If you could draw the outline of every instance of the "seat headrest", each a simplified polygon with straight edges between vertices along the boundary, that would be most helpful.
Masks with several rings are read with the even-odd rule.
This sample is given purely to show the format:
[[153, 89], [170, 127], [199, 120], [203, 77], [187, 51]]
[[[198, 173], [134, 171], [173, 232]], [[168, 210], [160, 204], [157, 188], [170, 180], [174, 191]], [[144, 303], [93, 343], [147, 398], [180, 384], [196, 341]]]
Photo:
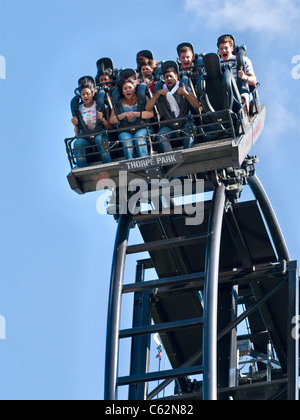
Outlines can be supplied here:
[[161, 67], [163, 75], [167, 72], [169, 68], [174, 68], [178, 76], [179, 76], [180, 72], [179, 71], [179, 67], [177, 62], [170, 60], [163, 63], [162, 63]]
[[125, 81], [129, 78], [132, 78], [137, 79], [138, 77], [137, 73], [134, 69], [128, 68], [122, 70], [119, 75], [120, 79], [120, 81], [124, 82]]
[[82, 85], [80, 84], [85, 84], [89, 82], [93, 84], [95, 88], [96, 86], [96, 82], [94, 77], [90, 76], [85, 76], [81, 77], [78, 81], [78, 86]]
[[138, 58], [141, 57], [145, 57], [149, 59], [150, 60], [154, 60], [154, 56], [152, 51], [148, 50], [143, 50], [139, 52], [138, 51], [136, 58], [137, 64], [138, 62]]
[[114, 67], [112, 59], [107, 57], [102, 57], [104, 58], [99, 59], [96, 64], [98, 71], [100, 71], [106, 69], [114, 69]]

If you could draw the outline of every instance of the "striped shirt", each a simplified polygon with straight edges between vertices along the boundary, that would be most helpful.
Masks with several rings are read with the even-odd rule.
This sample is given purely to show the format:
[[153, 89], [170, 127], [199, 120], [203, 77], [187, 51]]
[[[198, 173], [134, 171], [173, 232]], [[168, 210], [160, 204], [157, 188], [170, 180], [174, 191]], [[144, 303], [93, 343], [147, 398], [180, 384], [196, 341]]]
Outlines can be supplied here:
[[[244, 60], [245, 64], [245, 68], [243, 70], [246, 75], [251, 74], [252, 74], [253, 76], [254, 72], [251, 60], [247, 57], [245, 55]], [[236, 80], [238, 79], [238, 72], [236, 64], [232, 69], [233, 74]], [[249, 85], [247, 82], [243, 82], [242, 88], [248, 91], [251, 89], [249, 89]], [[236, 60], [236, 56], [231, 57], [235, 60]]]

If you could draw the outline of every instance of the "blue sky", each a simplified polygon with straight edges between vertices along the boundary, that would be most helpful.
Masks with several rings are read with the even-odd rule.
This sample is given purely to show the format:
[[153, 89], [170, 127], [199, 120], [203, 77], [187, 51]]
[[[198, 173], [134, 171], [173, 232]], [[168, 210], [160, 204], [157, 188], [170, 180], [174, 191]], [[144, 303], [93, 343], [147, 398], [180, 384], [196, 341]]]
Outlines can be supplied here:
[[[111, 56], [116, 67], [134, 67], [136, 53], [142, 49], [151, 49], [158, 60], [176, 59], [176, 46], [183, 41], [192, 41], [197, 52], [216, 52], [216, 38], [223, 33], [234, 33], [238, 44], [246, 44], [261, 86], [260, 97], [267, 107], [266, 127], [253, 152], [261, 158], [256, 170], [269, 195], [282, 227], [293, 259], [300, 258], [299, 179], [300, 133], [299, 129], [300, 101], [300, 70], [294, 67], [300, 62], [299, 35], [300, 0], [254, 0], [250, 3], [245, 1], [197, 0], [112, 0], [108, 1], [74, 0], [0, 0], [0, 54], [5, 60], [6, 68], [0, 70], [0, 195], [0, 315], [6, 319], [6, 340], [0, 340], [0, 399], [102, 399], [108, 288], [116, 223], [108, 216], [100, 216], [96, 210], [97, 193], [80, 196], [70, 190], [66, 178], [69, 168], [64, 148], [64, 139], [73, 135], [69, 104], [79, 76], [88, 74], [95, 75], [97, 58]], [[134, 260], [129, 260], [126, 275], [127, 281], [133, 281]], [[133, 240], [139, 237], [134, 232]]]

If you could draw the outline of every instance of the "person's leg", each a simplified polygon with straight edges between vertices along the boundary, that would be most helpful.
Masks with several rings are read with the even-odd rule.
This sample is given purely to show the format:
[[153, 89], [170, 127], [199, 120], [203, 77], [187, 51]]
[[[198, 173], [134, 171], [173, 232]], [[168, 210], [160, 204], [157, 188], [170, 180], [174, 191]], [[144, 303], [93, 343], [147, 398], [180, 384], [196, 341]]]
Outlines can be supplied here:
[[108, 136], [106, 135], [99, 135], [95, 138], [95, 142], [97, 146], [99, 152], [101, 156], [101, 159], [103, 164], [110, 163], [112, 162], [111, 156], [109, 151], [106, 151], [103, 145], [104, 140], [105, 141], [108, 141]]
[[126, 132], [121, 132], [118, 137], [121, 142], [122, 142], [124, 154], [125, 158], [128, 160], [134, 159], [134, 150], [133, 146], [134, 144], [132, 138], [133, 140], [133, 137], [130, 133]]
[[150, 154], [148, 154], [147, 140], [147, 129], [144, 128], [137, 131], [134, 136], [135, 146], [136, 144], [136, 150], [138, 157], [146, 157]]
[[184, 126], [182, 129], [183, 135], [185, 138], [183, 142], [184, 149], [189, 149], [193, 147], [194, 145], [194, 137], [192, 134], [192, 130], [194, 125], [193, 121], [188, 121]]
[[250, 97], [249, 93], [245, 92], [241, 94], [242, 104], [246, 103], [244, 110], [244, 112], [246, 119], [249, 115], [249, 109]]
[[168, 127], [164, 127], [160, 129], [157, 136], [157, 140], [159, 143], [159, 148], [163, 154], [164, 153], [170, 152], [172, 151], [172, 147], [170, 142], [170, 138], [171, 139], [175, 137], [175, 133], [171, 133], [172, 131], [172, 129]]
[[74, 154], [76, 161], [78, 167], [83, 167], [87, 166], [86, 152], [86, 148], [91, 146], [91, 145], [86, 139], [78, 138], [74, 143]]

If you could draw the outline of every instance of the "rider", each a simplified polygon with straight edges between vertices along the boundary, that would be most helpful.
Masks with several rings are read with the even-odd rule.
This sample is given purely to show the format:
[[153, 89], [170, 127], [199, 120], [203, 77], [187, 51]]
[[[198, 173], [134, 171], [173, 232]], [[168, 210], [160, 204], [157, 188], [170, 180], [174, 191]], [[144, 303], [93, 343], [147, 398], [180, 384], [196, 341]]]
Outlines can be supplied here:
[[[249, 111], [250, 93], [250, 89], [249, 85], [256, 86], [257, 80], [253, 68], [252, 62], [248, 57], [244, 56], [244, 62], [245, 66], [241, 66], [239, 69], [235, 64], [232, 69], [233, 74], [236, 80], [241, 79], [241, 86], [240, 91], [242, 99], [247, 104], [247, 108]], [[230, 35], [224, 35], [220, 37], [219, 36], [217, 44], [219, 53], [221, 57], [221, 61], [236, 60], [235, 51], [235, 45], [234, 38]]]
[[[177, 63], [173, 61], [168, 61], [162, 64], [162, 71], [164, 76], [165, 84], [161, 85], [157, 84], [158, 87], [153, 97], [148, 102], [145, 109], [151, 112], [156, 104], [159, 111], [161, 121], [172, 120], [171, 122], [165, 123], [158, 133], [158, 139], [160, 144], [160, 148], [163, 153], [172, 151], [170, 140], [175, 138], [176, 134], [175, 130], [181, 129], [182, 130], [186, 129], [190, 123], [185, 120], [181, 120], [177, 121], [177, 119], [187, 117], [190, 113], [191, 106], [197, 108], [201, 107], [198, 100], [191, 91], [191, 89], [179, 81], [179, 69]], [[184, 148], [190, 148], [192, 145], [190, 138], [187, 138], [184, 142]]]
[[[79, 87], [82, 103], [79, 105], [78, 109], [85, 127], [79, 128], [79, 119], [74, 115], [71, 121], [75, 128], [75, 132], [76, 136], [88, 134], [93, 134], [94, 130], [100, 131], [100, 126], [104, 126], [106, 130], [110, 130], [113, 128], [109, 121], [109, 111], [106, 107], [106, 116], [101, 112], [97, 111], [96, 107], [95, 96], [96, 92], [95, 85], [91, 82], [86, 80], [81, 83]], [[102, 163], [111, 163], [111, 157], [109, 152], [104, 149], [103, 142], [108, 140], [107, 135], [98, 134], [96, 137], [92, 136], [89, 138], [77, 138], [74, 144], [74, 153], [78, 167], [83, 167], [87, 166], [86, 150], [91, 145], [96, 144], [98, 150], [101, 155]]]
[[189, 69], [190, 71], [194, 70], [191, 68], [194, 67], [194, 49], [192, 45], [193, 44], [185, 43], [184, 44], [180, 44], [177, 48], [179, 58], [178, 58], [181, 65], [181, 70]]
[[154, 73], [158, 66], [158, 65], [157, 61], [146, 58], [148, 57], [139, 56], [137, 59], [138, 70], [139, 72], [140, 78], [143, 83], [146, 83], [147, 86], [151, 91], [153, 95], [155, 87], [156, 81], [155, 83]]
[[[124, 129], [118, 136], [120, 141], [122, 141], [125, 158], [129, 160], [138, 157], [144, 157], [148, 156], [147, 139], [148, 132], [146, 128], [138, 128], [139, 125], [147, 123], [149, 119], [153, 118], [154, 112], [143, 109], [139, 109], [137, 92], [138, 82], [135, 77], [129, 77], [129, 78], [120, 82], [119, 87], [121, 95], [120, 112], [116, 112], [113, 108], [110, 119], [110, 123], [115, 124]], [[134, 151], [134, 146], [136, 146], [136, 157]]]

